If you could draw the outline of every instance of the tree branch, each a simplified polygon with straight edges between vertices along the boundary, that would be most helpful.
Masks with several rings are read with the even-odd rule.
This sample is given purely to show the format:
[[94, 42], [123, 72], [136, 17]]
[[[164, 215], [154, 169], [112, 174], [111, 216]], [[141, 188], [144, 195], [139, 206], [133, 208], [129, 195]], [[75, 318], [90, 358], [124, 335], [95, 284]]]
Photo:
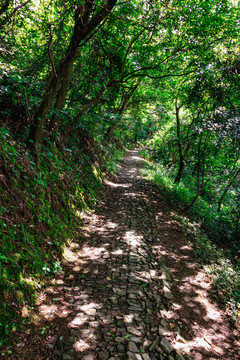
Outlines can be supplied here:
[[[147, 66], [137, 70], [135, 70], [131, 72], [124, 76], [124, 78], [129, 76], [135, 73], [137, 73], [141, 71], [149, 70], [153, 70], [158, 68], [159, 66], [170, 58], [174, 55], [179, 51], [179, 48], [177, 48], [177, 49], [172, 52], [174, 53], [172, 53], [166, 57], [161, 61], [155, 65], [153, 66]], [[139, 76], [141, 76], [140, 74]]]
[[[109, 10], [103, 6], [97, 4], [90, 0], [85, 0], [87, 1], [95, 5], [95, 6], [105, 10], [110, 14], [116, 18], [120, 20], [128, 21], [136, 25], [143, 27], [145, 29], [150, 29], [150, 27], [146, 27], [142, 24], [129, 18], [121, 17], [115, 14], [110, 10]], [[117, 4], [115, 5], [120, 5], [126, 3], [124, 2], [122, 3]]]
[[28, 0], [26, 1], [25, 2], [25, 3], [19, 5], [13, 9], [12, 13], [3, 20], [1, 24], [0, 22], [0, 29], [6, 24], [9, 19], [11, 19], [12, 16], [19, 10], [30, 2], [32, 0]]
[[138, 77], [147, 77], [151, 79], [160, 79], [168, 77], [176, 77], [181, 76], [188, 75], [192, 73], [194, 73], [194, 71], [192, 71], [188, 72], [179, 74], [166, 74], [159, 76], [152, 76], [146, 73], [144, 74], [137, 74], [130, 77], [125, 80], [125, 82], [131, 79], [131, 78]]
[[58, 76], [56, 72], [55, 66], [52, 58], [52, 48], [51, 50], [52, 40], [53, 38], [51, 28], [51, 24], [49, 24], [50, 38], [48, 48], [48, 52], [50, 59], [51, 64], [53, 72], [56, 78], [58, 78]]
[[139, 34], [136, 34], [138, 35], [134, 37], [130, 43], [126, 52], [122, 65], [121, 73], [121, 77], [123, 77], [123, 71], [127, 56], [128, 55], [133, 44], [141, 35], [144, 31], [146, 29], [142, 29]]

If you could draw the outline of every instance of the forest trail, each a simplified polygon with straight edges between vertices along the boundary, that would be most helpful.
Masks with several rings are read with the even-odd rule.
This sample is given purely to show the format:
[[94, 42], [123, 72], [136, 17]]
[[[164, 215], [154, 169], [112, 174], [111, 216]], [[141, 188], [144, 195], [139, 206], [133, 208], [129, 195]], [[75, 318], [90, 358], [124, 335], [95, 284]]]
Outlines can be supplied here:
[[225, 315], [209, 297], [210, 283], [207, 276], [194, 259], [193, 251], [189, 243], [190, 237], [174, 219], [174, 215], [155, 186], [142, 179], [139, 169], [144, 164], [136, 151], [130, 151], [123, 162], [120, 174], [110, 181], [106, 183], [102, 198], [95, 210], [84, 214], [85, 227], [81, 231], [81, 238], [71, 242], [65, 252], [65, 268], [61, 275], [55, 278], [39, 300], [38, 307], [41, 317], [27, 339], [21, 334], [16, 349], [9, 358], [32, 359], [60, 359], [64, 360], [79, 359], [89, 360], [98, 359], [102, 360], [125, 359], [147, 360], [164, 359], [172, 360], [191, 359], [201, 360], [210, 359], [238, 359], [238, 346], [233, 330], [230, 329]]

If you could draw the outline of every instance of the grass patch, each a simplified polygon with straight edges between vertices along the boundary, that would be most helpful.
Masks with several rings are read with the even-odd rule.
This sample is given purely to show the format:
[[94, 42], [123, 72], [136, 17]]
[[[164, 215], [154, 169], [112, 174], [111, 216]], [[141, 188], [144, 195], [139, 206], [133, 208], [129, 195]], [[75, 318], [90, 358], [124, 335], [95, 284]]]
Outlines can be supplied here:
[[[121, 162], [123, 158], [126, 154], [126, 150], [123, 148], [116, 148], [115, 144], [107, 143], [105, 147], [106, 154], [105, 159], [104, 167], [105, 167], [106, 172], [113, 174], [117, 173], [120, 170], [121, 166]], [[115, 156], [110, 156], [110, 154], [112, 154]]]

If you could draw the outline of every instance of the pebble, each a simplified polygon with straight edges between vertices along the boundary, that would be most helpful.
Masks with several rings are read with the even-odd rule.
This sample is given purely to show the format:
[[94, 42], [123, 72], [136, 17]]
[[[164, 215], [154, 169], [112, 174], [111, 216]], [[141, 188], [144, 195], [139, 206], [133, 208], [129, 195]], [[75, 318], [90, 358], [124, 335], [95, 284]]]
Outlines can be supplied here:
[[137, 336], [141, 336], [142, 335], [141, 331], [140, 331], [133, 327], [129, 327], [128, 329], [127, 327], [128, 332], [132, 334]]
[[128, 359], [133, 360], [142, 360], [142, 358], [140, 354], [133, 353], [131, 352], [127, 352], [128, 358]]
[[163, 327], [160, 325], [158, 329], [159, 335], [162, 336], [170, 336], [171, 334], [171, 332], [167, 329], [164, 327]]
[[184, 360], [184, 358], [182, 354], [180, 352], [176, 351], [176, 357], [175, 355], [176, 360]]
[[149, 349], [149, 351], [153, 351], [158, 345], [160, 340], [159, 336], [157, 336], [151, 345]]
[[120, 352], [125, 352], [125, 348], [124, 345], [120, 344], [117, 345], [117, 350]]
[[142, 353], [143, 360], [151, 360], [151, 359], [147, 353], [143, 354]]
[[123, 343], [124, 342], [124, 338], [120, 337], [116, 337], [115, 340], [117, 343]]
[[105, 325], [109, 325], [114, 323], [113, 319], [111, 318], [104, 318], [106, 319], [102, 319], [103, 324]]
[[104, 351], [103, 351], [99, 353], [98, 356], [100, 360], [106, 360], [110, 357], [109, 356], [108, 352]]
[[129, 351], [132, 352], [136, 353], [139, 352], [139, 351], [135, 343], [130, 341], [128, 344]]
[[168, 287], [164, 286], [163, 291], [164, 291], [164, 295], [168, 300], [169, 298], [169, 300], [173, 298], [173, 295]]
[[163, 285], [170, 289], [171, 287], [171, 283], [165, 280], [163, 280]]
[[144, 340], [143, 345], [144, 347], [148, 347], [150, 345], [148, 340]]
[[125, 297], [127, 293], [126, 290], [119, 290], [118, 293], [118, 295], [123, 297], [124, 296]]
[[72, 360], [72, 356], [71, 356], [68, 354], [63, 354], [62, 360]]
[[131, 310], [129, 311], [133, 310], [136, 311], [140, 311], [141, 312], [143, 310], [142, 307], [141, 307], [137, 305], [131, 305], [129, 309]]
[[75, 342], [77, 338], [74, 336], [70, 336], [69, 338], [69, 342], [72, 343], [74, 343]]
[[110, 299], [113, 304], [117, 304], [118, 302], [118, 301], [117, 297], [111, 297]]
[[160, 345], [162, 349], [168, 353], [169, 354], [171, 353], [173, 349], [167, 339], [164, 337], [161, 341]]
[[136, 300], [138, 298], [137, 294], [130, 293], [128, 296], [129, 300], [130, 299]]
[[154, 294], [154, 296], [155, 300], [158, 305], [161, 305], [162, 303], [160, 296], [156, 294]]
[[137, 337], [131, 337], [131, 339], [130, 340], [135, 343], [142, 343], [142, 340]]

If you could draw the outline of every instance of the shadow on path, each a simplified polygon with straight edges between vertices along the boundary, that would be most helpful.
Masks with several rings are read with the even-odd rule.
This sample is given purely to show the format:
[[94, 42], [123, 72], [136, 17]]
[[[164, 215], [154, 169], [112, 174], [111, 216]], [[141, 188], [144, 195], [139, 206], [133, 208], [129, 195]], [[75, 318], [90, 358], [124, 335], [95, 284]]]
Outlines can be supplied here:
[[209, 300], [208, 293], [210, 285], [206, 276], [194, 261], [193, 253], [183, 229], [173, 220], [173, 216], [156, 188], [141, 178], [139, 169], [143, 164], [136, 151], [129, 151], [129, 156], [124, 160], [121, 173], [114, 181], [105, 183], [104, 197], [95, 211], [84, 214], [85, 229], [81, 230], [83, 238], [72, 240], [65, 251], [65, 268], [61, 275], [55, 278], [39, 300], [38, 306], [41, 317], [35, 328], [31, 330], [33, 334], [27, 348], [20, 340], [14, 358], [27, 359], [61, 359], [65, 360], [78, 359], [92, 360], [125, 359], [150, 360], [161, 359], [178, 360], [191, 358], [187, 353], [195, 359], [237, 359], [236, 352], [226, 320], [220, 310]]

